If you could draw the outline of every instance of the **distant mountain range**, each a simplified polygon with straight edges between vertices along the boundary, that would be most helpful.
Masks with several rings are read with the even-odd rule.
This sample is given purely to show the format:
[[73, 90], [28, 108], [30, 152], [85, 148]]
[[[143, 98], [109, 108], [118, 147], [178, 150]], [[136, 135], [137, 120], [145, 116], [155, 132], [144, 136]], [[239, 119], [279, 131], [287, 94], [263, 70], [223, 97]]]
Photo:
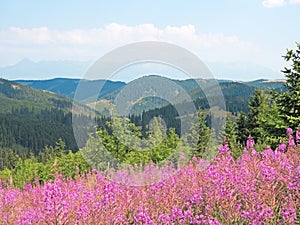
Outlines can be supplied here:
[[[49, 91], [66, 96], [73, 99], [77, 88], [80, 81], [83, 88], [86, 86], [87, 95], [86, 98], [90, 97], [88, 96], [89, 89], [96, 88], [104, 85], [98, 98], [99, 100], [104, 99], [110, 100], [114, 98], [121, 89], [127, 85], [125, 82], [116, 81], [94, 80], [86, 80], [63, 78], [54, 78], [56, 79], [42, 80], [14, 80], [19, 84], [32, 87], [36, 89]], [[259, 79], [261, 80], [239, 82], [228, 80], [217, 80], [219, 84], [230, 83], [243, 84], [249, 87], [257, 88], [262, 89], [271, 89], [273, 88], [278, 91], [283, 88], [284, 80], [275, 80]], [[197, 80], [198, 84], [194, 81], [196, 80], [189, 79], [187, 80], [172, 80], [182, 87], [188, 92], [198, 88], [200, 84], [206, 85], [211, 81], [203, 79]], [[234, 93], [237, 95], [239, 93]]]
[[44, 80], [15, 80], [15, 83], [16, 82], [23, 85], [32, 87], [36, 89], [50, 91], [55, 93], [64, 95], [72, 99], [74, 98], [75, 93], [78, 86], [79, 82], [81, 82], [80, 86], [86, 90], [86, 98], [90, 98], [89, 91], [91, 89], [96, 88], [102, 86], [103, 86], [102, 90], [99, 96], [99, 98], [101, 98], [106, 95], [125, 85], [125, 82], [120, 82], [100, 80], [92, 80], [94, 81], [86, 80], [75, 79], [63, 78], [54, 78], [56, 79]]
[[275, 71], [271, 69], [264, 66], [249, 62], [235, 61], [237, 62], [206, 62], [207, 65], [212, 72], [214, 76], [214, 77], [239, 81], [244, 80], [253, 80], [253, 77], [269, 79], [276, 79], [282, 77], [282, 76], [279, 71]]
[[[67, 60], [47, 61], [43, 61], [35, 62], [25, 58], [19, 62], [13, 65], [2, 67], [0, 67], [0, 77], [11, 80], [22, 79], [47, 79], [61, 77], [72, 78], [76, 77], [78, 78], [83, 77], [85, 73], [92, 64], [92, 61], [75, 61]], [[272, 70], [266, 67], [248, 62], [242, 62], [238, 61], [236, 62], [205, 62], [216, 78], [228, 79], [233, 80], [250, 80], [254, 77], [258, 77], [272, 79], [281, 77], [280, 73]]]
[[[44, 80], [16, 80], [17, 83], [35, 88], [37, 89], [49, 91], [64, 95], [70, 98], [74, 98], [75, 93], [80, 81], [86, 91], [85, 92], [81, 99], [76, 99], [81, 101], [85, 104], [95, 104], [88, 99], [91, 98], [91, 94], [90, 90], [104, 85], [97, 99], [98, 103], [99, 109], [103, 110], [107, 106], [109, 102], [112, 103], [121, 90], [128, 85], [132, 90], [131, 83], [126, 84], [126, 82], [98, 80], [86, 80], [61, 78], [54, 78], [56, 79]], [[231, 112], [246, 111], [247, 105], [250, 98], [253, 93], [255, 88], [264, 89], [269, 89], [273, 88], [278, 91], [283, 88], [284, 80], [273, 80], [259, 79], [261, 80], [242, 82], [238, 82], [227, 80], [217, 80], [220, 86], [226, 101], [227, 107]], [[185, 90], [188, 94], [189, 92], [194, 102], [198, 98], [205, 98], [202, 91], [199, 88], [199, 83], [201, 88], [206, 87], [211, 83], [214, 83], [210, 80], [200, 79], [196, 81], [191, 79], [186, 80], [172, 80]], [[151, 110], [155, 108], [162, 107], [166, 105], [165, 101], [154, 100], [154, 98], [148, 98], [147, 99], [143, 99], [139, 102], [131, 103], [127, 104], [135, 104], [132, 110], [136, 113], [139, 114], [144, 111]], [[144, 84], [144, 88], [148, 85], [146, 81], [141, 80]], [[161, 89], [165, 89], [162, 85]], [[140, 93], [141, 97], [144, 94]]]
[[53, 61], [44, 61], [34, 62], [26, 58], [13, 65], [0, 68], [0, 77], [11, 80], [20, 79], [36, 78], [37, 77], [41, 78], [58, 77], [82, 77], [91, 64], [91, 61], [82, 61], [84, 62], [78, 61], [63, 60]]

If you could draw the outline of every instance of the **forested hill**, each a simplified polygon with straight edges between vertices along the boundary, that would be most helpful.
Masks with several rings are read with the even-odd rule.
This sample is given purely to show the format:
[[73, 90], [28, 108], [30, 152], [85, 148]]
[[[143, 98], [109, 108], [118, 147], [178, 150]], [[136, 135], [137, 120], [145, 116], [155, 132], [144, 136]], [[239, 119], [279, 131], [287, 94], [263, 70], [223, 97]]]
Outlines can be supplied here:
[[266, 89], [264, 88], [271, 89], [275, 89], [275, 91], [286, 90], [284, 86], [284, 83], [287, 81], [285, 80], [275, 80], [259, 79], [259, 80], [243, 82], [240, 82], [249, 86], [261, 89]]
[[[54, 78], [56, 79], [44, 80], [16, 80], [15, 82], [41, 90], [45, 90], [53, 92], [64, 95], [68, 97], [73, 98], [80, 79]], [[83, 80], [82, 84], [86, 86], [88, 91], [89, 87], [97, 87], [102, 86], [105, 81], [105, 85], [103, 87], [99, 96], [99, 99], [113, 99], [117, 94], [126, 84], [125, 82], [116, 81], [92, 80]], [[283, 88], [284, 80], [269, 80], [262, 79], [253, 81], [234, 82], [230, 80], [216, 80], [221, 84], [228, 83], [243, 84], [252, 87], [261, 89], [266, 88], [274, 88], [275, 90], [279, 90]], [[183, 88], [188, 92], [197, 89], [199, 84], [202, 85], [207, 85], [212, 80], [206, 79], [197, 79], [198, 84], [192, 78], [186, 80], [172, 80]], [[232, 91], [235, 92], [235, 90]]]
[[64, 95], [72, 99], [73, 99], [79, 82], [83, 82], [79, 85], [83, 85], [83, 89], [86, 85], [86, 89], [88, 93], [89, 88], [95, 88], [104, 85], [99, 97], [103, 97], [103, 96], [108, 94], [125, 85], [125, 84], [126, 83], [117, 81], [93, 80], [68, 79], [66, 78], [54, 78], [56, 79], [44, 80], [16, 80], [15, 82], [41, 90], [45, 90], [53, 92]]
[[[255, 88], [264, 89], [269, 89], [273, 88], [277, 91], [283, 88], [284, 80], [270, 80], [260, 79], [260, 80], [241, 82], [236, 82], [228, 80], [217, 80], [225, 98], [227, 110], [236, 115], [239, 111], [248, 112], [248, 102]], [[73, 98], [80, 80], [76, 79], [56, 78], [57, 79], [45, 80], [17, 80], [18, 83], [43, 90], [51, 91]], [[89, 90], [102, 86], [105, 81], [105, 83], [98, 97], [99, 100], [109, 100], [100, 108], [107, 107], [107, 103], [113, 103], [113, 101], [118, 94], [127, 84], [123, 82], [98, 80], [82, 80], [82, 84], [86, 87], [86, 98], [89, 99]], [[190, 94], [193, 100], [203, 108], [206, 108], [203, 104], [203, 93], [199, 87], [206, 87], [209, 85], [214, 83], [216, 81], [209, 79], [197, 79], [197, 82], [191, 78], [186, 80], [170, 80], [177, 84]], [[131, 113], [136, 114], [140, 114], [144, 111], [147, 111], [166, 106], [166, 102], [164, 101], [153, 98], [146, 98], [134, 104]], [[85, 103], [91, 103], [86, 101]], [[147, 83], [145, 83], [146, 87]]]
[[[72, 124], [72, 113], [71, 113], [73, 101], [65, 96], [46, 91], [38, 90], [11, 81], [0, 79], [0, 100], [1, 104], [0, 111], [0, 147], [12, 147], [17, 150], [24, 152], [31, 150], [35, 153], [37, 153], [43, 149], [46, 145], [55, 145], [59, 138], [63, 139], [69, 149], [76, 150], [77, 146], [73, 135]], [[89, 111], [88, 107], [77, 104], [78, 110], [78, 116], [85, 117]]]
[[0, 79], [0, 95], [1, 103], [0, 113], [10, 113], [13, 111], [17, 111], [21, 109], [27, 108], [28, 111], [32, 111], [37, 112], [41, 110], [53, 108], [59, 108], [65, 111], [70, 111], [72, 106], [72, 101], [68, 98], [63, 95], [59, 95], [53, 92], [37, 90], [33, 88], [26, 86], [21, 85], [15, 82], [10, 81], [2, 79]]

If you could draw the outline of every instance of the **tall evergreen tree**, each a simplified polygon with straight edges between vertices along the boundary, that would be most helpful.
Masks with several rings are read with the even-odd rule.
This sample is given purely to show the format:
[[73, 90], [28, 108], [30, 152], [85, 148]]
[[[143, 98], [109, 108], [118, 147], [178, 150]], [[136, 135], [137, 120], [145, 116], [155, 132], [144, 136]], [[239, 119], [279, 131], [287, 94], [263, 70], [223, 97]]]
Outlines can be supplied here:
[[300, 121], [300, 42], [296, 44], [298, 49], [294, 50], [287, 50], [286, 56], [283, 56], [284, 60], [291, 63], [290, 67], [285, 67], [282, 71], [286, 78], [285, 86], [289, 92], [283, 92], [279, 93], [273, 92], [273, 96], [278, 106], [280, 114], [286, 123], [286, 125], [291, 127], [296, 128]]
[[248, 124], [248, 119], [246, 114], [242, 112], [239, 115], [237, 122], [237, 141], [243, 146], [245, 146], [246, 140], [250, 132], [249, 133]]
[[283, 129], [284, 125], [279, 115], [278, 109], [274, 101], [272, 101], [271, 96], [267, 94], [265, 90], [256, 89], [254, 93], [249, 102], [249, 112], [247, 116], [241, 113], [238, 123], [238, 131], [239, 138], [240, 143], [244, 144], [249, 134], [251, 134], [255, 140], [258, 148], [264, 149], [266, 145], [276, 146], [280, 137], [284, 131]]
[[242, 152], [242, 146], [238, 141], [237, 127], [237, 123], [231, 119], [229, 117], [226, 122], [224, 131], [222, 132], [223, 136], [225, 136], [228, 142], [228, 144], [234, 158], [236, 159], [241, 156]]
[[206, 124], [206, 120], [205, 116], [201, 110], [199, 108], [197, 116], [197, 123], [192, 125], [190, 133], [187, 137], [187, 141], [190, 143], [193, 143], [192, 147], [193, 147], [194, 156], [203, 157], [206, 149], [208, 145], [208, 142], [210, 138], [211, 133], [210, 129]]

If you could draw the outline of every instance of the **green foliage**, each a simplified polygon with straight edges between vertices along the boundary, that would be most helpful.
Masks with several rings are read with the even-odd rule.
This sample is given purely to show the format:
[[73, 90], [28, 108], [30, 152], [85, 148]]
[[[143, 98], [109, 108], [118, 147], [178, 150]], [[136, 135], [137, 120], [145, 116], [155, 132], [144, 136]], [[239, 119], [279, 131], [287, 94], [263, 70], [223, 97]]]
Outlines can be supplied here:
[[10, 169], [6, 168], [2, 170], [0, 170], [0, 180], [6, 180], [6, 181], [10, 180], [10, 179], [12, 176], [12, 171]]
[[[41, 152], [37, 158], [32, 154], [29, 155], [29, 157], [17, 157], [13, 160], [10, 158], [3, 158], [3, 168], [0, 172], [0, 180], [12, 180], [15, 185], [21, 187], [25, 184], [34, 182], [34, 178], [38, 178], [41, 183], [49, 179], [53, 179], [56, 174], [61, 174], [65, 177], [70, 177], [74, 178], [77, 174], [86, 173], [90, 170], [90, 167], [80, 152], [73, 153], [71, 150], [68, 150], [64, 147], [66, 146], [62, 139], [59, 139], [54, 147], [45, 147], [45, 150], [42, 154]], [[4, 149], [11, 155], [12, 150]], [[0, 153], [4, 150], [0, 148]]]
[[234, 158], [235, 159], [239, 158], [242, 154], [242, 151], [244, 146], [239, 143], [238, 141], [238, 137], [237, 126], [236, 122], [228, 116], [228, 118], [226, 122], [224, 131], [222, 133], [223, 136], [225, 136], [228, 142], [228, 145], [232, 153], [232, 155]]
[[253, 136], [258, 146], [262, 146], [257, 150], [263, 150], [268, 144], [274, 148], [276, 147], [281, 136], [284, 132], [285, 126], [284, 121], [280, 117], [277, 106], [274, 101], [272, 101], [271, 95], [267, 93], [263, 90], [256, 89], [254, 93], [249, 102], [249, 111], [248, 115], [241, 114], [238, 120], [238, 139], [240, 143], [245, 143], [246, 140], [249, 134]]
[[208, 147], [209, 142], [212, 133], [210, 129], [206, 124], [206, 118], [202, 111], [199, 109], [198, 111], [196, 123], [192, 125], [190, 132], [190, 134], [188, 134], [186, 138], [188, 143], [192, 143], [191, 147], [193, 148], [193, 153], [194, 155], [199, 157], [203, 157], [205, 152]]
[[55, 159], [55, 160], [57, 171], [65, 177], [70, 177], [74, 178], [77, 174], [82, 173], [86, 173], [90, 170], [90, 166], [82, 156], [81, 152], [74, 153], [71, 151], [67, 152], [69, 153], [64, 153], [60, 155], [60, 157]]
[[44, 162], [46, 162], [50, 160], [53, 160], [53, 158], [61, 157], [64, 153], [68, 153], [68, 151], [66, 149], [66, 144], [60, 137], [56, 143], [55, 147], [51, 146], [45, 146], [44, 150], [40, 152], [39, 151], [38, 157], [39, 161]]
[[155, 117], [151, 120], [150, 127], [144, 136], [140, 127], [137, 126], [127, 118], [123, 118], [113, 117], [111, 121], [106, 123], [106, 127], [99, 128], [97, 132], [97, 136], [91, 136], [88, 141], [86, 146], [82, 149], [82, 153], [89, 163], [94, 167], [103, 170], [107, 169], [109, 167], [115, 167], [124, 163], [129, 164], [143, 164], [147, 163], [151, 160], [156, 163], [162, 162], [172, 156], [172, 153], [175, 151], [179, 141], [179, 137], [175, 132], [175, 128], [166, 129], [161, 118]]
[[249, 128], [248, 130], [248, 126], [247, 115], [245, 113], [241, 112], [237, 120], [237, 139], [238, 143], [239, 143], [243, 146], [245, 146], [247, 138], [250, 133]]
[[0, 170], [3, 170], [4, 168], [11, 169], [15, 168], [16, 165], [20, 158], [16, 151], [12, 150], [14, 149], [6, 148], [0, 148]]
[[273, 92], [273, 97], [278, 105], [278, 109], [280, 113], [280, 116], [284, 119], [285, 123], [290, 125], [290, 127], [295, 128], [299, 124], [300, 120], [300, 43], [297, 43], [297, 49], [293, 50], [287, 50], [286, 56], [283, 56], [284, 60], [291, 63], [290, 67], [285, 67], [283, 71], [282, 71], [286, 77], [286, 81], [285, 86], [288, 92], [281, 92], [279, 93]]
[[95, 168], [102, 171], [106, 170], [109, 166], [115, 168], [116, 166], [119, 162], [111, 153], [107, 151], [106, 147], [103, 145], [105, 144], [113, 149], [114, 149], [115, 145], [114, 146], [115, 143], [111, 136], [108, 134], [106, 130], [99, 130], [98, 133], [99, 136], [93, 137], [95, 136], [90, 136], [84, 148], [83, 148], [79, 151], [83, 157], [92, 168]]
[[50, 171], [46, 171], [46, 167], [41, 163], [39, 163], [33, 155], [29, 158], [24, 160], [20, 159], [15, 168], [13, 171], [12, 175], [13, 181], [16, 186], [22, 186], [27, 183], [33, 182], [35, 177], [39, 177], [39, 179], [49, 179], [49, 177], [45, 177], [45, 173], [46, 174], [50, 175], [52, 173]]

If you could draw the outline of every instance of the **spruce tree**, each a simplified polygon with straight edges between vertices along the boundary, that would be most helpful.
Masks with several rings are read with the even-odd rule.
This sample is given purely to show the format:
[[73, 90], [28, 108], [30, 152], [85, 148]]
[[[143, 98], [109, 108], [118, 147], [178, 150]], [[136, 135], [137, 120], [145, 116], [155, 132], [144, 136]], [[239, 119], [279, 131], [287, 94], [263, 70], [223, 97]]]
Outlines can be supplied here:
[[266, 93], [266, 90], [256, 89], [254, 93], [249, 102], [249, 112], [247, 116], [241, 114], [238, 123], [238, 139], [242, 146], [250, 133], [255, 140], [258, 150], [262, 150], [268, 145], [275, 147], [278, 142], [280, 137], [284, 131], [282, 128], [284, 124], [281, 118], [280, 119], [278, 108], [275, 103], [271, 98], [270, 94]]
[[237, 141], [243, 146], [245, 146], [246, 140], [249, 134], [248, 123], [248, 119], [246, 114], [242, 112], [239, 115], [237, 122]]
[[199, 109], [198, 111], [196, 124], [194, 124], [191, 128], [190, 134], [188, 135], [187, 140], [190, 143], [194, 143], [191, 145], [193, 148], [193, 155], [197, 156], [198, 157], [203, 157], [206, 149], [208, 146], [208, 141], [210, 140], [211, 134], [210, 128], [206, 125], [206, 120], [205, 116], [201, 110]]
[[296, 44], [298, 49], [294, 50], [287, 50], [286, 56], [283, 56], [284, 60], [290, 63], [290, 67], [285, 67], [282, 71], [286, 78], [285, 86], [288, 92], [283, 92], [279, 93], [273, 92], [273, 96], [278, 106], [280, 114], [286, 123], [286, 126], [296, 128], [300, 121], [300, 42]]
[[228, 118], [226, 122], [224, 131], [222, 132], [223, 136], [225, 136], [227, 140], [229, 148], [232, 153], [233, 157], [236, 159], [240, 157], [242, 153], [242, 146], [238, 143], [237, 124], [236, 122], [229, 118]]

